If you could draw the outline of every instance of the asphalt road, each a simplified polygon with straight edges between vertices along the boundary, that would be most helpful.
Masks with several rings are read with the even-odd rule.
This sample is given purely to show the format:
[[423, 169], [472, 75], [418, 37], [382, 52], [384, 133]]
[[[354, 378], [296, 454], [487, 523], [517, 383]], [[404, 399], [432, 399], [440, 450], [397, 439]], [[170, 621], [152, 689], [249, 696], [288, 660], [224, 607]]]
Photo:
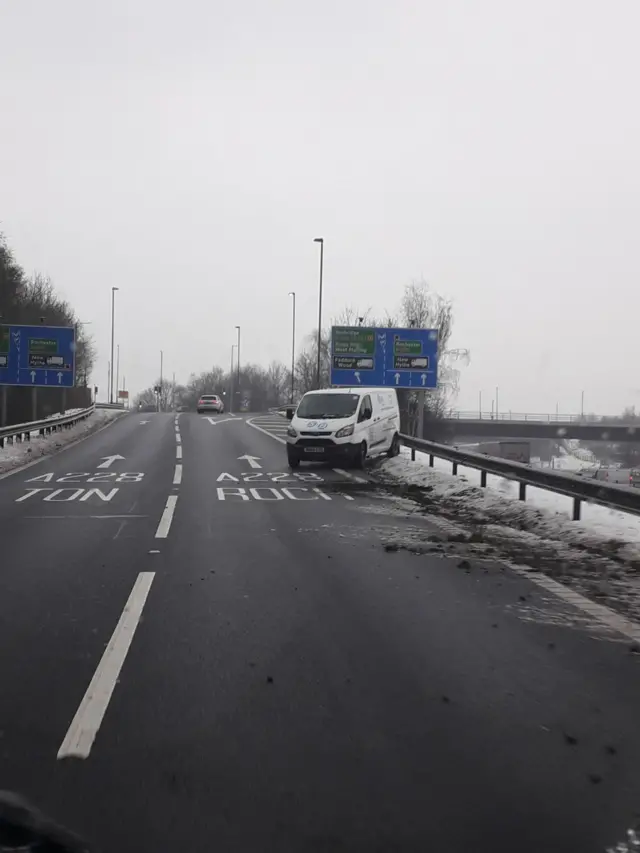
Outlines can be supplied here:
[[459, 566], [459, 558], [385, 550], [384, 543], [420, 528], [438, 530], [438, 520], [408, 513], [407, 506], [362, 477], [318, 466], [287, 471], [279, 423], [272, 418], [256, 419], [257, 430], [241, 418], [131, 414], [65, 451], [0, 480], [0, 787], [17, 790], [108, 853], [247, 851], [600, 851], [620, 838], [640, 808], [640, 659], [622, 638], [610, 635], [528, 580], [499, 565]]

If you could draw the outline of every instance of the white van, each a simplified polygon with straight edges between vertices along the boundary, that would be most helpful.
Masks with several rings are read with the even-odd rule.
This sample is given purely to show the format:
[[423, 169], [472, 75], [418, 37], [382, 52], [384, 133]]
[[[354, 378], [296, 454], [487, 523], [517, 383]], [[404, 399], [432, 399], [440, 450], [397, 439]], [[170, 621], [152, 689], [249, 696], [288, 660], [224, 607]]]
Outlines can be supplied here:
[[287, 456], [290, 467], [295, 468], [303, 461], [331, 461], [363, 467], [368, 456], [384, 453], [392, 457], [400, 452], [400, 417], [396, 390], [387, 388], [357, 388], [331, 388], [308, 392], [301, 400], [296, 410], [288, 409], [287, 416], [290, 422], [287, 432]]

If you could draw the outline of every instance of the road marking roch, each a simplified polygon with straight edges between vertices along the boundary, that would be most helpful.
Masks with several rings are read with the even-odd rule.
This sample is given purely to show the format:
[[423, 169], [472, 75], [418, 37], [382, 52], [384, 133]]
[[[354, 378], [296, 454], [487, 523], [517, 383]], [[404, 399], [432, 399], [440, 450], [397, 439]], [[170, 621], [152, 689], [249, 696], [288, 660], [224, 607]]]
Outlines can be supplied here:
[[178, 433], [176, 433], [176, 441], [177, 443], [181, 443], [181, 435]]
[[182, 480], [182, 464], [176, 464], [173, 482], [174, 485], [180, 485]]
[[130, 647], [152, 584], [155, 576], [155, 572], [142, 572], [138, 576], [114, 632], [61, 745], [57, 754], [58, 759], [73, 757], [87, 759], [101, 725]]
[[[312, 487], [298, 486], [277, 488], [264, 486], [246, 489], [241, 487], [218, 487], [216, 491], [218, 500], [223, 501], [238, 499], [242, 502], [257, 501], [273, 502], [288, 499], [292, 501], [316, 501], [322, 499], [328, 501], [332, 500], [331, 496], [318, 487]], [[337, 497], [342, 497], [348, 500], [354, 500], [351, 496], [341, 493], [337, 493]]]
[[176, 458], [178, 459], [182, 459], [182, 448], [183, 447], [179, 446], [176, 449]]
[[167, 538], [170, 530], [176, 505], [178, 499], [178, 495], [171, 495], [167, 498], [167, 502], [158, 526], [155, 536], [155, 538]]

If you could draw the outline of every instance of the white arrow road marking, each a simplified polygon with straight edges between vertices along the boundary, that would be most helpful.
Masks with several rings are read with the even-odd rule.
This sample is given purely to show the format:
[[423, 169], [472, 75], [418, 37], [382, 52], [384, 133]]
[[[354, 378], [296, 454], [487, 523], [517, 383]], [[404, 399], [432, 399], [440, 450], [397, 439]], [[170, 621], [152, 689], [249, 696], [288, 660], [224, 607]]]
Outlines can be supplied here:
[[211, 417], [207, 417], [202, 420], [208, 420], [210, 424], [215, 425], [230, 421], [237, 421], [241, 422], [243, 418], [232, 416], [220, 420]]
[[140, 425], [144, 425], [149, 423], [149, 421], [145, 420], [144, 420], [140, 422]]
[[142, 572], [138, 576], [113, 634], [57, 754], [58, 760], [71, 756], [84, 759], [89, 756], [93, 743], [101, 725], [130, 647], [155, 575], [155, 572]]
[[238, 460], [246, 460], [249, 464], [251, 468], [257, 469], [261, 469], [263, 467], [259, 463], [260, 457], [255, 457], [248, 455], [238, 457]]
[[112, 455], [114, 456], [102, 457], [103, 461], [104, 460], [101, 464], [96, 467], [99, 469], [105, 469], [110, 467], [115, 461], [120, 460], [124, 460], [125, 457], [118, 455]]

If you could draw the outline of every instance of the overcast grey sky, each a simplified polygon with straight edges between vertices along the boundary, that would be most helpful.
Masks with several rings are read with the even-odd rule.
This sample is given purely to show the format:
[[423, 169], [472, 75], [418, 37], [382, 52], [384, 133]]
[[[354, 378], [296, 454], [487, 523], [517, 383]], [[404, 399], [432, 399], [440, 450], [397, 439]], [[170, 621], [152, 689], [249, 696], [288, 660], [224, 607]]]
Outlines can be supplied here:
[[49, 273], [83, 320], [90, 320], [100, 354], [94, 381], [105, 388], [109, 353], [110, 287], [119, 285], [117, 339], [121, 345], [121, 369], [133, 391], [151, 383], [158, 373], [160, 348], [165, 351], [165, 372], [181, 379], [214, 363], [227, 366], [237, 322], [243, 326], [243, 361], [290, 360], [290, 290], [297, 290], [301, 335], [314, 326], [317, 310], [317, 235], [326, 238], [325, 319], [349, 304], [381, 311], [398, 303], [404, 283], [423, 276], [456, 305], [453, 345], [471, 349], [472, 363], [463, 373], [460, 408], [476, 407], [480, 389], [488, 405], [498, 384], [502, 410], [578, 411], [583, 389], [586, 409], [611, 413], [640, 400], [640, 111], [638, 107], [640, 4], [637, 0], [323, 0], [108, 0], [0, 0], [0, 225], [24, 267]]

